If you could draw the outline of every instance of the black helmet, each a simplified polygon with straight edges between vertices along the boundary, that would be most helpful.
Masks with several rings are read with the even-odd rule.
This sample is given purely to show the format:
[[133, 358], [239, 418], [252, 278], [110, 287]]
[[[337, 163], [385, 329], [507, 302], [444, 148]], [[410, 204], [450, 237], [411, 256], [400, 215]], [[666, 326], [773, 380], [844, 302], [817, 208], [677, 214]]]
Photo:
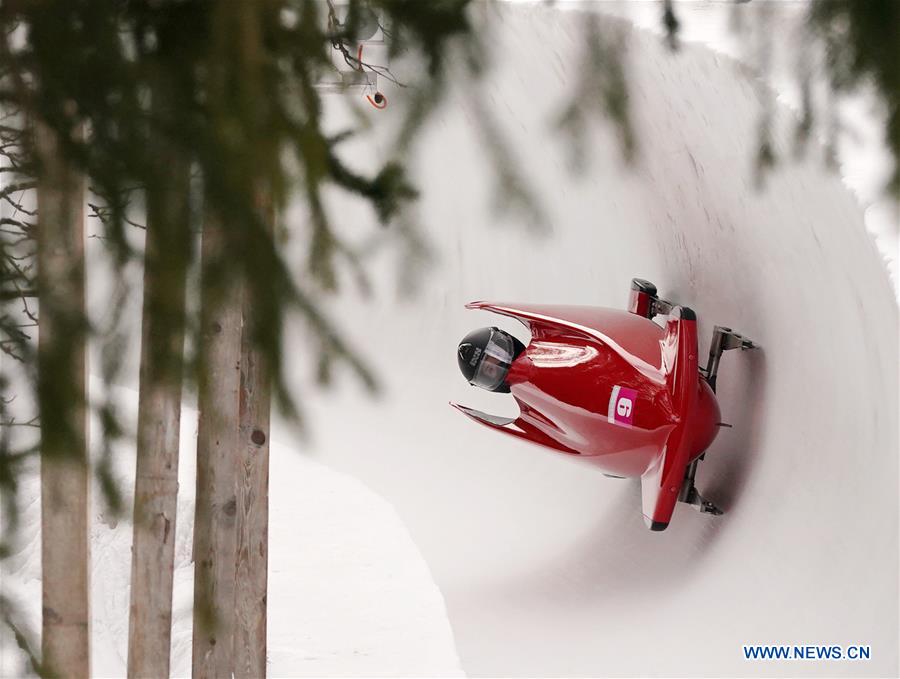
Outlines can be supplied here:
[[505, 381], [512, 362], [525, 349], [524, 345], [511, 335], [495, 327], [477, 329], [465, 336], [459, 345], [457, 355], [459, 367], [463, 375], [470, 384], [495, 392], [509, 392], [509, 387]]

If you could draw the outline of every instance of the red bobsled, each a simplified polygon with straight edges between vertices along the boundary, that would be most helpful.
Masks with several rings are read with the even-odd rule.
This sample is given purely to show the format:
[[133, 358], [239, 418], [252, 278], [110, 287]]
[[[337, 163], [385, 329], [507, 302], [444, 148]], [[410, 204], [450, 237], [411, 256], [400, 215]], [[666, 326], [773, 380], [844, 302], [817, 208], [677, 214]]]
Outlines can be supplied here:
[[[714, 391], [719, 359], [724, 350], [753, 348], [753, 343], [728, 329], [716, 326], [706, 368], [699, 367], [697, 320], [691, 308], [673, 305], [657, 297], [654, 285], [641, 279], [633, 279], [629, 311], [592, 307], [525, 305], [473, 302], [466, 308], [487, 310], [515, 318], [530, 328], [531, 340], [527, 347], [496, 327], [472, 332], [461, 342], [458, 356], [461, 369], [471, 384], [512, 394], [521, 412], [516, 419], [496, 417], [456, 404], [451, 404], [482, 425], [594, 463], [610, 476], [641, 478], [643, 519], [651, 530], [660, 531], [669, 525], [677, 500], [689, 503], [704, 513], [721, 514], [717, 507], [700, 496], [693, 483], [697, 464], [716, 436], [721, 418]], [[665, 316], [664, 328], [650, 319]]]

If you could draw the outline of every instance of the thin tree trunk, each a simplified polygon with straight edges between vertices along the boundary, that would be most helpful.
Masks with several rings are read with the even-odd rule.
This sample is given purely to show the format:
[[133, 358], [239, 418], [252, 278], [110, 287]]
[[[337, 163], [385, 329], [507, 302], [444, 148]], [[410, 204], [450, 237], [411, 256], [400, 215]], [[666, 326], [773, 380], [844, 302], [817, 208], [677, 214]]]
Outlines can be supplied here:
[[84, 272], [84, 176], [63, 161], [57, 134], [41, 123], [35, 125], [35, 146], [40, 165], [37, 194], [39, 212], [37, 246], [39, 306], [38, 373], [38, 403], [41, 421], [42, 601], [42, 662], [50, 673], [74, 677], [90, 676], [89, 550], [89, 472], [87, 445], [86, 368], [86, 338]]
[[207, 278], [212, 267], [222, 270], [223, 235], [216, 221], [209, 218], [204, 227], [201, 258], [204, 276], [201, 301], [202, 349], [198, 379], [199, 418], [197, 460], [197, 481], [194, 544], [195, 575], [192, 668], [195, 679], [232, 676], [232, 662], [235, 589], [238, 438], [242, 311], [242, 287], [236, 278], [223, 275]]
[[[239, 458], [237, 488], [237, 548], [234, 645], [234, 675], [236, 679], [258, 679], [266, 676], [268, 529], [269, 447], [271, 384], [268, 362], [253, 344], [251, 335], [255, 310], [249, 295], [245, 293], [243, 308], [239, 444]], [[268, 199], [260, 192], [260, 206], [270, 226], [273, 218]]]
[[174, 552], [178, 483], [179, 438], [184, 349], [185, 301], [186, 276], [191, 252], [190, 212], [189, 207], [190, 177], [188, 164], [178, 152], [168, 149], [161, 143], [157, 177], [147, 188], [147, 220], [136, 468], [127, 673], [129, 678], [169, 676]]

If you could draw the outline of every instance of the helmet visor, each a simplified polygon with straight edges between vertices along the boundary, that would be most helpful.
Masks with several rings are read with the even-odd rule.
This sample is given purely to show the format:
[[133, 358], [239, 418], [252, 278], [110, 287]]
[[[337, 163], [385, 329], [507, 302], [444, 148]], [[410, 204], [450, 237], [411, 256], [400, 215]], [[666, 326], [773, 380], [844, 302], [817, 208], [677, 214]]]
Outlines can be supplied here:
[[501, 331], [494, 329], [485, 348], [470, 384], [492, 391], [501, 386], [505, 380], [515, 355], [515, 349], [511, 337]]

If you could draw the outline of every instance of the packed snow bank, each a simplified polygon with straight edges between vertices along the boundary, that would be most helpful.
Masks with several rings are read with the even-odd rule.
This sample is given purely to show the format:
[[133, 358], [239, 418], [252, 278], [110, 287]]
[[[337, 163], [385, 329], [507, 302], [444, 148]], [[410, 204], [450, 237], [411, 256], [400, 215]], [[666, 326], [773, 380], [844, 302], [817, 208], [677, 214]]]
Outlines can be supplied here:
[[[268, 666], [270, 676], [460, 676], [461, 672], [442, 598], [423, 560], [391, 506], [358, 481], [330, 469], [274, 440], [271, 453]], [[104, 514], [97, 491], [91, 535], [92, 563], [92, 672], [96, 677], [123, 677], [126, 668], [132, 527], [129, 521], [112, 522]], [[193, 566], [191, 559], [197, 416], [195, 410], [184, 410], [181, 429], [182, 447], [176, 541], [172, 676], [190, 677]], [[35, 474], [23, 486], [22, 497], [31, 499], [25, 508], [18, 552], [3, 563], [2, 592], [19, 603], [33, 630], [40, 630], [40, 508], [37, 479]], [[133, 446], [121, 446], [116, 471], [127, 497], [133, 492]], [[2, 677], [24, 676], [23, 660], [14, 648], [0, 648]], [[127, 389], [116, 389], [116, 401], [126, 419], [133, 424], [137, 408], [137, 393]], [[96, 380], [92, 382], [92, 392], [102, 387]]]
[[[497, 9], [497, 69], [486, 76], [480, 92], [508, 135], [515, 163], [536, 190], [552, 230], [541, 237], [522, 228], [529, 216], [493, 210], [495, 181], [469, 88], [452, 90], [418, 146], [419, 214], [436, 260], [410, 300], [394, 295], [394, 260], [386, 253], [372, 253], [374, 296], [347, 294], [330, 309], [384, 380], [383, 399], [372, 402], [348, 384], [332, 395], [306, 401], [317, 453], [325, 462], [358, 476], [397, 507], [445, 595], [463, 666], [470, 675], [895, 675], [898, 670], [898, 490], [897, 307], [879, 255], [866, 234], [859, 204], [816, 153], [778, 166], [759, 190], [753, 180], [759, 112], [755, 85], [735, 62], [694, 45], [671, 55], [656, 36], [624, 28], [632, 114], [641, 151], [632, 167], [622, 165], [615, 129], [598, 121], [583, 145], [591, 164], [581, 172], [571, 172], [565, 142], [551, 125], [580, 77], [581, 16], [535, 6]], [[508, 398], [468, 388], [456, 369], [455, 344], [471, 328], [494, 323], [527, 336], [501, 319], [462, 309], [473, 299], [624, 306], [631, 276], [654, 279], [665, 297], [693, 306], [700, 316], [702, 353], [715, 323], [731, 326], [761, 344], [761, 352], [725, 355], [719, 381], [723, 417], [735, 427], [721, 433], [698, 473], [698, 487], [727, 511], [723, 517], [702, 516], [681, 505], [666, 533], [649, 533], [641, 520], [638, 484], [616, 479], [474, 425], [446, 405], [452, 399], [498, 415], [516, 412]], [[741, 646], [755, 643], [871, 644], [872, 659], [858, 662], [745, 661]], [[374, 166], [390, 154], [388, 133], [348, 143], [347, 154], [358, 166]], [[365, 206], [343, 197], [334, 203], [348, 232], [375, 220]], [[775, 145], [787, 156], [790, 127], [779, 109]], [[397, 109], [369, 114], [389, 127]], [[299, 355], [295, 384], [308, 386]], [[387, 92], [393, 108], [404, 98], [400, 92]]]

